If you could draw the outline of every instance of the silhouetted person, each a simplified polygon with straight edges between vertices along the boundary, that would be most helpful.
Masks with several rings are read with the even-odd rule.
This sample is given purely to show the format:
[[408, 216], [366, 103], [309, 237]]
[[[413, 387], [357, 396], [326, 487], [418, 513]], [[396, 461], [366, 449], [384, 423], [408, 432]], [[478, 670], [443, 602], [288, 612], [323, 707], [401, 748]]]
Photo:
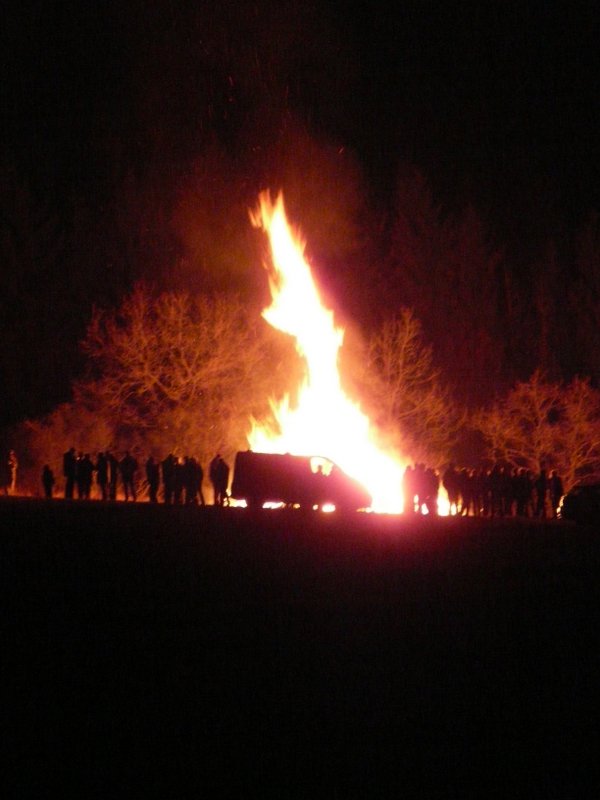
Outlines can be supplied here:
[[481, 468], [478, 478], [478, 488], [480, 492], [480, 506], [483, 517], [489, 517], [491, 513], [491, 471]]
[[230, 469], [228, 465], [222, 457], [219, 458], [217, 473], [217, 486], [219, 498], [219, 505], [229, 505], [229, 497], [228, 493], [229, 475]]
[[176, 460], [173, 454], [170, 454], [162, 461], [161, 466], [163, 486], [163, 495], [164, 503], [168, 504], [172, 504], [174, 499], [175, 473], [175, 468]]
[[489, 474], [490, 500], [490, 513], [492, 517], [503, 515], [502, 502], [502, 489], [503, 481], [501, 472], [501, 468], [499, 464], [496, 463]]
[[213, 487], [213, 501], [214, 505], [221, 505], [218, 487], [218, 468], [220, 457], [221, 459], [220, 453], [217, 453], [210, 463], [209, 468], [209, 478]]
[[106, 452], [106, 457], [108, 465], [108, 494], [110, 500], [116, 500], [119, 471], [119, 463], [117, 458], [109, 451]]
[[424, 474], [424, 482], [423, 484], [425, 493], [424, 502], [430, 515], [438, 515], [438, 501], [439, 485], [440, 483], [438, 473], [432, 468], [427, 468]]
[[65, 499], [72, 499], [77, 473], [77, 462], [75, 448], [71, 447], [63, 456], [63, 474], [65, 478], [65, 490], [64, 495]]
[[94, 466], [89, 454], [85, 453], [79, 460], [77, 466], [77, 479], [79, 495], [80, 498], [89, 500], [90, 498], [93, 479]]
[[538, 477], [535, 482], [536, 500], [536, 504], [535, 513], [537, 517], [546, 518], [546, 498], [548, 486], [547, 475], [545, 469], [541, 469]]
[[77, 499], [82, 499], [83, 495], [83, 486], [82, 482], [83, 476], [83, 471], [80, 466], [83, 459], [83, 454], [80, 450], [76, 457], [75, 485], [76, 489]]
[[52, 499], [53, 495], [53, 488], [55, 484], [55, 480], [54, 473], [47, 463], [43, 468], [41, 477], [42, 483], [44, 490], [44, 495], [46, 499]]
[[473, 513], [475, 513], [474, 509], [475, 495], [475, 471], [464, 468], [458, 472], [458, 491], [460, 499], [460, 509], [458, 513], [468, 516], [473, 508]]
[[96, 468], [96, 481], [99, 487], [100, 487], [101, 497], [103, 501], [107, 500], [109, 495], [108, 488], [109, 463], [106, 454], [102, 452], [98, 453]]
[[178, 457], [175, 461], [174, 468], [173, 499], [174, 503], [178, 505], [182, 503], [184, 494], [186, 471], [184, 459], [182, 457]]
[[194, 457], [185, 458], [185, 501], [187, 505], [198, 504], [198, 499], [200, 499], [200, 504], [204, 506], [204, 499], [202, 491], [203, 470], [200, 464]]
[[136, 459], [127, 450], [119, 466], [120, 468], [124, 492], [125, 497], [125, 501], [129, 501], [129, 495], [135, 503], [136, 497], [135, 475], [138, 467]]
[[194, 472], [193, 459], [186, 455], [183, 460], [184, 504], [191, 505], [195, 503], [196, 495], [196, 487], [194, 481]]
[[426, 500], [428, 492], [428, 478], [426, 472], [425, 464], [421, 463], [417, 463], [414, 468], [413, 478], [414, 482], [414, 489], [416, 500], [416, 509], [419, 513], [423, 514], [426, 504]]
[[522, 477], [521, 475], [522, 469], [518, 468], [513, 468], [511, 476], [511, 495], [512, 499], [511, 503], [512, 511], [515, 516], [520, 516], [519, 512], [522, 503], [523, 483]]
[[526, 470], [526, 474], [528, 485], [527, 510], [526, 516], [534, 516], [535, 511], [534, 506], [535, 481], [533, 474], [530, 470]]
[[322, 464], [318, 464], [314, 473], [311, 489], [313, 494], [314, 504], [317, 509], [322, 509], [323, 505], [329, 500], [328, 493], [329, 478], [325, 475]]
[[203, 484], [204, 474], [203, 469], [199, 461], [193, 458], [194, 464], [195, 483], [197, 488], [196, 491], [198, 497], [201, 505], [203, 506], [205, 505], [205, 501], [203, 493]]
[[403, 504], [403, 508], [404, 512], [413, 513], [415, 512], [415, 504], [414, 499], [416, 494], [415, 490], [414, 469], [409, 465], [407, 465], [402, 480]]
[[214, 500], [214, 504], [220, 506], [227, 505], [228, 499], [227, 489], [229, 480], [229, 467], [219, 453], [210, 461], [209, 475], [213, 488]]
[[145, 465], [146, 477], [149, 489], [149, 496], [150, 502], [155, 503], [157, 502], [157, 496], [159, 485], [159, 465], [151, 455], [147, 460]]
[[448, 466], [443, 475], [442, 480], [443, 485], [447, 493], [450, 506], [450, 513], [453, 513], [452, 508], [457, 515], [459, 511], [459, 474], [456, 470], [452, 461]]
[[558, 474], [556, 470], [553, 470], [550, 477], [549, 484], [549, 490], [552, 506], [552, 517], [556, 517], [560, 500], [564, 493], [563, 483], [561, 478]]
[[516, 501], [516, 513], [518, 517], [528, 517], [531, 494], [531, 486], [529, 477], [526, 469], [521, 467], [513, 478], [514, 484], [514, 493]]
[[512, 471], [510, 467], [502, 467], [500, 470], [499, 486], [500, 490], [500, 512], [501, 516], [512, 516], [513, 512], [513, 492]]

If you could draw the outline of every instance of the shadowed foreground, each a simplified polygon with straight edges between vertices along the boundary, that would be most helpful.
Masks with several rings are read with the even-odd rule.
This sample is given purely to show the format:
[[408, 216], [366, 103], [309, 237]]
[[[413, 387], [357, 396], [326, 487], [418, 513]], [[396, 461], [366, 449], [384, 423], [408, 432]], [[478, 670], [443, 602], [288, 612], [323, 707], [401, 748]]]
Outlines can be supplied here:
[[4, 614], [4, 739], [11, 764], [7, 787], [44, 796], [52, 788], [86, 795], [127, 796], [140, 791], [153, 795], [321, 797], [480, 796], [495, 790], [515, 796], [582, 796], [599, 787], [594, 771], [598, 751], [596, 689], [600, 638], [597, 621], [600, 542], [596, 531], [563, 524], [442, 519], [438, 520], [306, 514], [298, 511], [250, 512], [239, 509], [200, 509], [9, 500], [0, 502], [2, 585], [8, 591]]

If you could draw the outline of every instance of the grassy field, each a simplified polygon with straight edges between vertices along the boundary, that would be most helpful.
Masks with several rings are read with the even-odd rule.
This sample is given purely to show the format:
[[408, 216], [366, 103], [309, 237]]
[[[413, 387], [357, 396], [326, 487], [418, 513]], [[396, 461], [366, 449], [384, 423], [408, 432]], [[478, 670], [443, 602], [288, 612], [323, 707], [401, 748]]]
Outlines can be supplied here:
[[261, 511], [8, 499], [0, 500], [0, 559], [5, 600], [3, 619], [3, 745], [12, 767], [4, 776], [8, 795], [44, 796], [53, 788], [79, 796], [129, 797], [140, 792], [161, 797], [422, 797], [580, 797], [597, 795], [598, 728], [595, 692], [599, 671], [600, 532], [561, 523], [325, 515], [295, 511]]

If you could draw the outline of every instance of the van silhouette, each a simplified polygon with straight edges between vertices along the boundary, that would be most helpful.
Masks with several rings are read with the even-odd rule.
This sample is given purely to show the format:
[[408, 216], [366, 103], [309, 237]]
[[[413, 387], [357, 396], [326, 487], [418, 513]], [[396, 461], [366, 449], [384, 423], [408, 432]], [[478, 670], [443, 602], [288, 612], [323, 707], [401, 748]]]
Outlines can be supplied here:
[[235, 457], [233, 481], [230, 495], [237, 500], [245, 500], [248, 507], [260, 508], [266, 503], [281, 503], [288, 506], [299, 506], [305, 508], [321, 507], [331, 503], [337, 509], [354, 511], [367, 508], [372, 504], [372, 498], [362, 485], [345, 473], [329, 459], [319, 456], [299, 456], [288, 454], [276, 454], [241, 451]]

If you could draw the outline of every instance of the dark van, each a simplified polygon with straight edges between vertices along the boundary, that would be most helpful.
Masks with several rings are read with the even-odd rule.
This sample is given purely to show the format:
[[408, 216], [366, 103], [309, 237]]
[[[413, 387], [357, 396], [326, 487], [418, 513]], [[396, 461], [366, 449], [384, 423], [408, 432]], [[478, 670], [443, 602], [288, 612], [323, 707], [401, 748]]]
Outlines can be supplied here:
[[362, 485], [347, 475], [336, 465], [328, 459], [318, 456], [298, 456], [287, 454], [274, 454], [245, 451], [236, 454], [231, 495], [235, 500], [245, 500], [248, 507], [259, 508], [269, 502], [310, 508], [333, 504], [339, 510], [356, 510], [368, 508], [372, 502], [372, 498]]

